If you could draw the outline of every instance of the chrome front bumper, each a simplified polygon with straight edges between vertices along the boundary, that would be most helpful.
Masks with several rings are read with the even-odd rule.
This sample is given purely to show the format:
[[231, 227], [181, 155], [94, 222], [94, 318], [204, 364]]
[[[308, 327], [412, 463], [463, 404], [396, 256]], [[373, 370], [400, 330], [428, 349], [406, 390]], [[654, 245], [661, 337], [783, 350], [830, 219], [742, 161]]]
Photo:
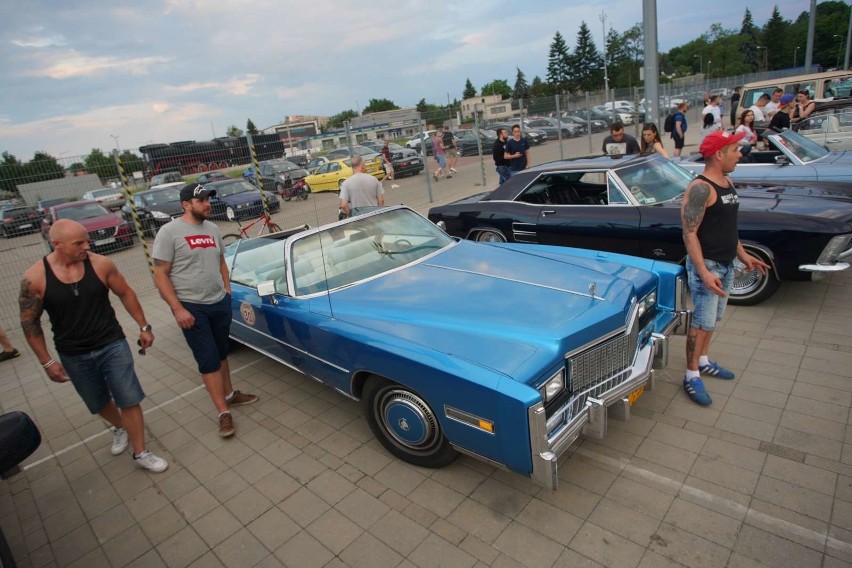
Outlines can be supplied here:
[[[685, 310], [679, 313], [661, 333], [654, 333], [648, 343], [637, 352], [633, 365], [615, 377], [611, 377], [602, 383], [613, 382], [613, 386], [594, 396], [586, 396], [585, 405], [568, 420], [548, 435], [547, 419], [543, 403], [539, 402], [528, 409], [528, 415], [532, 460], [532, 481], [554, 491], [558, 488], [557, 459], [582, 435], [600, 439], [606, 437], [608, 416], [624, 421], [629, 420], [631, 404], [627, 396], [642, 387], [654, 391], [654, 368], [664, 368], [668, 362], [668, 336], [674, 333], [687, 333], [691, 319], [692, 312]], [[565, 412], [564, 408], [554, 414]], [[571, 400], [564, 406], [571, 406]]]

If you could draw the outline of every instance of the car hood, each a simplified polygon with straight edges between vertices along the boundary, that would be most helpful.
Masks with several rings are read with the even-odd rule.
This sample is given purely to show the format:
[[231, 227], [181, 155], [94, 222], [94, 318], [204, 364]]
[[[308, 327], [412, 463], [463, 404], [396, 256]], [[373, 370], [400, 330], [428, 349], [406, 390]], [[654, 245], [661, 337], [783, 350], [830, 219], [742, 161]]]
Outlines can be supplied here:
[[625, 325], [625, 318], [636, 290], [649, 291], [655, 285], [656, 277], [648, 271], [605, 261], [605, 252], [599, 260], [569, 256], [565, 248], [543, 247], [533, 250], [524, 245], [475, 243], [462, 241], [438, 254], [408, 268], [332, 293], [330, 297], [334, 318], [467, 360], [510, 377], [536, 377], [567, 353]]
[[814, 197], [847, 201], [852, 201], [852, 184], [844, 182], [825, 182], [791, 181], [786, 180], [782, 183], [765, 181], [742, 181], [736, 180], [735, 184], [738, 192], [758, 196], [762, 194], [766, 197], [776, 198], [774, 196], [795, 197]]
[[253, 203], [261, 200], [261, 193], [248, 191], [221, 197], [217, 196], [211, 201], [215, 202], [224, 203], [233, 206], [248, 203]]
[[115, 227], [125, 223], [115, 215], [107, 215], [76, 220], [85, 227], [89, 232], [101, 229]]
[[180, 201], [176, 201], [172, 202], [167, 202], [144, 208], [150, 211], [157, 211], [161, 212], [170, 216], [174, 216], [183, 213], [183, 209]]
[[846, 150], [842, 151], [838, 151], [830, 152], [830, 153], [817, 161], [821, 164], [826, 164], [830, 163], [835, 164], [852, 164], [852, 152]]

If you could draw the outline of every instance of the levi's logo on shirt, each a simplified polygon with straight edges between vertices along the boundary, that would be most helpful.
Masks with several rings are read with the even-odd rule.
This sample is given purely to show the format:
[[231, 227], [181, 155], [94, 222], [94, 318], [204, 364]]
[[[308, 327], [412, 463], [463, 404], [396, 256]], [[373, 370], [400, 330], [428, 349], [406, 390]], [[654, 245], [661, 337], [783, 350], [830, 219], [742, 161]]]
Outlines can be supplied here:
[[216, 247], [216, 243], [214, 237], [207, 235], [191, 235], [185, 237], [190, 249], [203, 248], [211, 248]]

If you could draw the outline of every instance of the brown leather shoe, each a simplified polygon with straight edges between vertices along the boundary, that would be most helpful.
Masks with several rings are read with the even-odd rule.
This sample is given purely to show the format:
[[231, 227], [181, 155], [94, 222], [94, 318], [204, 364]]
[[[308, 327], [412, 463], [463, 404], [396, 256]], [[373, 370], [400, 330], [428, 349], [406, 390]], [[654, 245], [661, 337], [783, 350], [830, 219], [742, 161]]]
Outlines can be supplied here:
[[224, 413], [219, 416], [219, 435], [224, 438], [232, 436], [234, 434], [235, 430], [232, 417], [230, 413]]
[[227, 404], [231, 407], [239, 406], [243, 405], [252, 404], [258, 400], [258, 396], [252, 394], [248, 394], [240, 392], [239, 390], [235, 390], [233, 396], [230, 401], [226, 400]]

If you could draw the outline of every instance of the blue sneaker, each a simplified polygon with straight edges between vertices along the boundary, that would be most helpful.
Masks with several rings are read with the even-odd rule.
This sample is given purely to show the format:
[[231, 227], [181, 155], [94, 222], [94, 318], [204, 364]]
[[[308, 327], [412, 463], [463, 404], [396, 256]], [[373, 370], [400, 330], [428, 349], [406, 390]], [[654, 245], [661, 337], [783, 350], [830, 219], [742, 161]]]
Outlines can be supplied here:
[[699, 366], [699, 370], [701, 374], [727, 380], [732, 380], [735, 378], [735, 374], [731, 371], [719, 366], [718, 363], [714, 361], [710, 361], [708, 365]]
[[700, 378], [690, 380], [684, 377], [683, 385], [686, 392], [690, 399], [696, 403], [703, 406], [707, 406], [712, 403], [712, 399], [706, 391]]

